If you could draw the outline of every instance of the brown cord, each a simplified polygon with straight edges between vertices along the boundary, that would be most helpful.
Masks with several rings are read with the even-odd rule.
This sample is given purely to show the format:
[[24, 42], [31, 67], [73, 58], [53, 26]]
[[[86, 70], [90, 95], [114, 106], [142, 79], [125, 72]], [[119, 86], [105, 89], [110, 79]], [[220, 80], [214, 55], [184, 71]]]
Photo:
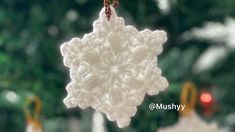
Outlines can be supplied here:
[[113, 3], [112, 5], [115, 9], [119, 4], [119, 0], [113, 0]]
[[[111, 6], [110, 1], [111, 0], [104, 0], [105, 13], [108, 19], [109, 20], [110, 20], [111, 14], [111, 9], [110, 4]], [[112, 6], [115, 8], [119, 5], [119, 0], [113, 0]]]

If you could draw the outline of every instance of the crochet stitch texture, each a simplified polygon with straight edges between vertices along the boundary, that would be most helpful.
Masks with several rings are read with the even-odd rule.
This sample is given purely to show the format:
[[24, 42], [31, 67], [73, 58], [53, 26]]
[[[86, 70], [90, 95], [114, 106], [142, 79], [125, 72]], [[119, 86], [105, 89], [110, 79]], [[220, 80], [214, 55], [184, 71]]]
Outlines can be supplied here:
[[166, 32], [158, 30], [152, 31], [146, 29], [140, 32], [132, 26], [125, 26], [123, 18], [117, 16], [115, 11], [112, 7], [112, 15], [108, 22], [104, 9], [101, 10], [99, 17], [100, 18], [93, 23], [93, 32], [85, 35], [82, 39], [78, 38], [73, 38], [72, 40], [61, 45], [61, 52], [63, 57], [64, 65], [70, 68], [70, 74], [71, 82], [67, 85], [66, 89], [68, 93], [67, 97], [63, 100], [68, 108], [78, 106], [83, 109], [89, 107], [91, 107], [98, 111], [105, 113], [110, 121], [117, 121], [119, 127], [124, 127], [130, 124], [130, 117], [134, 116], [137, 110], [137, 106], [141, 104], [146, 94], [153, 95], [157, 95], [161, 91], [165, 90], [168, 86], [167, 80], [161, 74], [161, 69], [157, 67], [157, 57], [162, 51], [162, 45], [167, 39]]

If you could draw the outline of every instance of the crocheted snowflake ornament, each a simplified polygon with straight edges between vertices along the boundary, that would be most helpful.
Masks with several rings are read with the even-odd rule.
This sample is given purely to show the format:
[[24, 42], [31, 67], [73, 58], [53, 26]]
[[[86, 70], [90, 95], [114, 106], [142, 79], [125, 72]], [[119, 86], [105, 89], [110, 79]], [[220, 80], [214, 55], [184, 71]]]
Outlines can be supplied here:
[[26, 132], [43, 132], [42, 128], [40, 127], [42, 126], [37, 126], [39, 125], [32, 122], [30, 123], [28, 123], [26, 128]]
[[157, 131], [159, 132], [217, 132], [219, 131], [218, 128], [217, 124], [213, 123], [209, 124], [199, 118], [197, 114], [194, 112], [193, 112], [189, 115], [191, 116], [181, 117], [178, 123], [173, 126], [165, 128], [162, 128]]
[[166, 32], [157, 30], [153, 32], [147, 29], [140, 32], [132, 26], [125, 26], [123, 18], [117, 16], [115, 10], [111, 8], [112, 14], [110, 19], [108, 22], [104, 9], [101, 10], [99, 18], [93, 24], [93, 32], [85, 35], [82, 39], [74, 38], [72, 40], [61, 45], [61, 51], [64, 61], [64, 65], [70, 68], [70, 76], [72, 81], [66, 87], [68, 94], [64, 101], [67, 107], [74, 107], [78, 106], [83, 109], [90, 106], [93, 108], [106, 114], [109, 120], [113, 121], [117, 121], [119, 127], [124, 127], [130, 124], [130, 117], [134, 116], [137, 110], [137, 106], [141, 104], [146, 93], [150, 95], [155, 95], [168, 87], [168, 83], [166, 79], [161, 76], [161, 71], [157, 66], [157, 60], [156, 56], [162, 52], [162, 45], [167, 39]]

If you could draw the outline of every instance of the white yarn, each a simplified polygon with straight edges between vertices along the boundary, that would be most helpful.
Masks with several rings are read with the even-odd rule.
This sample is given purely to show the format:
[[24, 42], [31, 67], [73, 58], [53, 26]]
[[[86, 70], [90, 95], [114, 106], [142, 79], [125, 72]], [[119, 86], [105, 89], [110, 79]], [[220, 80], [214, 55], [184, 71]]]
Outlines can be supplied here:
[[130, 124], [130, 117], [134, 116], [137, 110], [137, 106], [141, 104], [146, 93], [150, 95], [157, 95], [160, 91], [165, 90], [168, 86], [167, 80], [161, 74], [161, 70], [157, 66], [157, 60], [156, 56], [162, 52], [162, 45], [167, 39], [166, 32], [157, 30], [153, 31], [146, 29], [140, 32], [132, 26], [125, 26], [123, 18], [117, 16], [115, 11], [112, 7], [112, 14], [110, 19], [108, 22], [104, 9], [101, 10], [99, 19], [94, 22], [93, 27], [93, 32], [85, 35], [82, 39], [74, 38], [72, 40], [61, 45], [61, 51], [64, 61], [64, 65], [70, 68], [70, 76], [72, 80], [66, 87], [68, 94], [64, 101], [67, 107], [74, 107], [79, 106], [84, 109], [90, 106], [97, 110], [106, 114], [109, 120], [113, 121], [117, 121], [119, 127], [124, 127]]
[[39, 128], [33, 124], [31, 123], [29, 123], [26, 128], [26, 132], [43, 132], [41, 128]]
[[191, 116], [182, 117], [180, 118], [178, 123], [173, 126], [168, 127], [159, 129], [158, 132], [217, 132], [219, 131], [217, 125], [218, 124], [213, 123], [209, 124], [199, 118], [197, 114], [194, 112], [193, 112], [189, 115]]

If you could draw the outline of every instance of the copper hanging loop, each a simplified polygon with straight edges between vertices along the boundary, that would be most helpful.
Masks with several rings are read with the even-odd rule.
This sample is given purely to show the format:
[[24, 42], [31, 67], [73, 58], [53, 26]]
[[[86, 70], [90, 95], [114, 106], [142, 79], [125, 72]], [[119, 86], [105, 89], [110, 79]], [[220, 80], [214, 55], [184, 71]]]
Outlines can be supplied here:
[[[110, 4], [111, 6], [110, 0], [104, 0], [105, 13], [109, 21], [110, 19], [112, 12], [111, 14], [111, 9]], [[113, 0], [112, 6], [115, 8], [119, 5], [119, 0]]]
[[[42, 127], [40, 122], [39, 119], [40, 114], [42, 105], [41, 102], [40, 98], [36, 96], [32, 96], [34, 97], [27, 98], [27, 100], [25, 102], [24, 112], [27, 123], [30, 124], [34, 125], [36, 128], [41, 129]], [[30, 112], [29, 106], [31, 103], [35, 103], [35, 107], [33, 112]]]
[[[197, 94], [196, 86], [191, 82], [186, 82], [183, 86], [183, 88], [181, 94], [181, 104], [186, 106], [184, 110], [185, 111], [180, 111], [180, 113], [184, 116], [185, 116], [189, 115], [192, 110], [194, 110], [196, 102]], [[191, 95], [190, 93], [191, 91]]]
[[104, 0], [105, 13], [108, 19], [109, 20], [111, 16], [111, 11], [110, 4], [110, 0]]
[[119, 0], [113, 0], [112, 6], [115, 8], [119, 5]]

